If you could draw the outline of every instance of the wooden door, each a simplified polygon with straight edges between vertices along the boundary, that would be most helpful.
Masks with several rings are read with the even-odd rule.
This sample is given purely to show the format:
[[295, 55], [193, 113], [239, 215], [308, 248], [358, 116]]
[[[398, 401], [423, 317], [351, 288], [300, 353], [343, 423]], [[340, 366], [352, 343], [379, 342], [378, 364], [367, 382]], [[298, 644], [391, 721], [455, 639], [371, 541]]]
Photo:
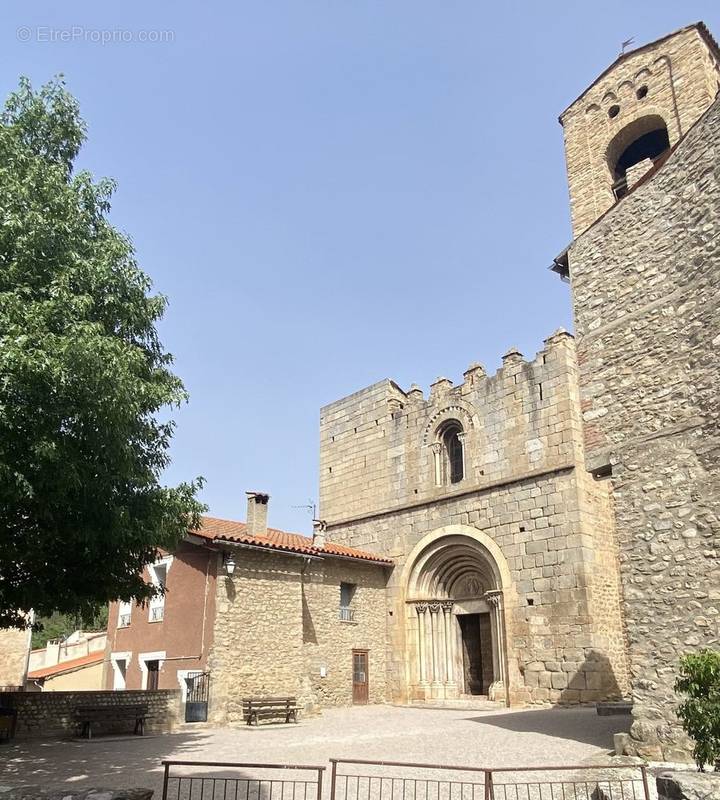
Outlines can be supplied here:
[[147, 690], [157, 690], [159, 683], [159, 661], [157, 660], [146, 661], [147, 671]]
[[461, 632], [464, 675], [464, 693], [472, 695], [481, 695], [483, 690], [483, 681], [479, 614], [463, 614], [458, 616]]
[[368, 665], [368, 650], [353, 650], [352, 657], [353, 693], [353, 704], [367, 704], [369, 696]]

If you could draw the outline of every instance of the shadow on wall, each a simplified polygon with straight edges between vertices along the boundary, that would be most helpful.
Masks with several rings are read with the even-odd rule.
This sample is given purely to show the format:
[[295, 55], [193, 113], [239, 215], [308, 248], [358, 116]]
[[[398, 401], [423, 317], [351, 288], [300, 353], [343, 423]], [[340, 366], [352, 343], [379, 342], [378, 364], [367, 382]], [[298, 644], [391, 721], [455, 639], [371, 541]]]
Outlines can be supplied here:
[[316, 632], [306, 595], [305, 584], [301, 583], [302, 609], [303, 643], [305, 644], [309, 643], [314, 644], [318, 643]]
[[604, 653], [594, 650], [589, 650], [583, 661], [542, 661], [530, 662], [521, 670], [526, 686], [530, 690], [534, 701], [564, 704], [593, 703], [606, 700], [622, 700], [622, 692], [609, 659]]
[[608, 700], [622, 700], [622, 693], [610, 661], [605, 653], [590, 649], [582, 663], [569, 662], [560, 662], [561, 669], [567, 673], [568, 687], [562, 689], [559, 703], [590, 703]]
[[236, 591], [234, 582], [231, 577], [225, 576], [223, 581], [225, 588], [226, 596], [231, 603], [235, 601], [236, 596], [237, 592]]

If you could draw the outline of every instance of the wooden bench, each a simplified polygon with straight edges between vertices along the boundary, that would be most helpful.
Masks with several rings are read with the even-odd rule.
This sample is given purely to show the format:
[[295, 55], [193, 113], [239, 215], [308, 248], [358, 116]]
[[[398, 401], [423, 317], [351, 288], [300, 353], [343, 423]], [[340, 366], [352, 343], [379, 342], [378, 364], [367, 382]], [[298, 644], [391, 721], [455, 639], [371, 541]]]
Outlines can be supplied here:
[[298, 723], [297, 714], [302, 707], [298, 705], [295, 697], [255, 697], [243, 699], [243, 713], [248, 725], [254, 724], [258, 725], [260, 719], [284, 718], [285, 723], [293, 722]]
[[80, 735], [84, 738], [92, 739], [92, 730], [94, 725], [122, 721], [134, 721], [134, 735], [144, 735], [145, 720], [148, 714], [148, 706], [143, 704], [123, 706], [79, 706], [75, 708], [74, 716], [81, 730]]
[[17, 713], [15, 709], [0, 707], [0, 739], [12, 739], [15, 734], [17, 719]]

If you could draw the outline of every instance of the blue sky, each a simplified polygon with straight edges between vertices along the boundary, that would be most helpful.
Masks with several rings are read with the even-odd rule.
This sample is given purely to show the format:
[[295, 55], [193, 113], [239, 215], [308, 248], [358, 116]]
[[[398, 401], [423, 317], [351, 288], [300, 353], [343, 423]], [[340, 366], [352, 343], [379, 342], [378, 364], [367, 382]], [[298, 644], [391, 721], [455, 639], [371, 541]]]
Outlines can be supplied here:
[[463, 370], [476, 359], [494, 372], [510, 344], [531, 357], [555, 328], [572, 326], [568, 287], [546, 268], [571, 237], [559, 113], [616, 57], [622, 41], [633, 36], [639, 45], [701, 18], [720, 35], [718, 0], [585, 3], [398, 0], [242, 0], [100, 3], [5, 0], [0, 55], [3, 97], [24, 73], [37, 85], [62, 71], [90, 127], [80, 165], [119, 182], [111, 218], [135, 243], [140, 264], [171, 302], [160, 332], [191, 395], [190, 404], [178, 413], [169, 483], [203, 474], [208, 481], [202, 497], [215, 515], [244, 520], [246, 488], [271, 493], [270, 524], [309, 533], [311, 516], [301, 505], [317, 499], [319, 407], [385, 377], [426, 388], [440, 374], [460, 382]]

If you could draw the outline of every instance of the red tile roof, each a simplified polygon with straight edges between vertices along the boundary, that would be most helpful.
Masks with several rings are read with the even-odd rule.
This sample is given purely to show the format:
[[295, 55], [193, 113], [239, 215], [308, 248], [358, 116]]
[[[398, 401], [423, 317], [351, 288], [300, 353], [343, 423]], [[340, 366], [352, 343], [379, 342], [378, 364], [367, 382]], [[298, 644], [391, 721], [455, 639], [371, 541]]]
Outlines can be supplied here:
[[269, 528], [265, 536], [254, 536], [248, 535], [246, 523], [203, 516], [201, 529], [190, 533], [212, 541], [224, 541], [250, 545], [273, 550], [313, 556], [332, 556], [349, 558], [384, 564], [393, 564], [391, 560], [375, 554], [326, 541], [323, 547], [314, 547], [312, 538], [297, 534]]
[[27, 676], [29, 680], [37, 680], [55, 676], [65, 672], [69, 672], [102, 662], [104, 658], [104, 651], [97, 651], [81, 657], [64, 661], [52, 666], [37, 669], [29, 672]]

